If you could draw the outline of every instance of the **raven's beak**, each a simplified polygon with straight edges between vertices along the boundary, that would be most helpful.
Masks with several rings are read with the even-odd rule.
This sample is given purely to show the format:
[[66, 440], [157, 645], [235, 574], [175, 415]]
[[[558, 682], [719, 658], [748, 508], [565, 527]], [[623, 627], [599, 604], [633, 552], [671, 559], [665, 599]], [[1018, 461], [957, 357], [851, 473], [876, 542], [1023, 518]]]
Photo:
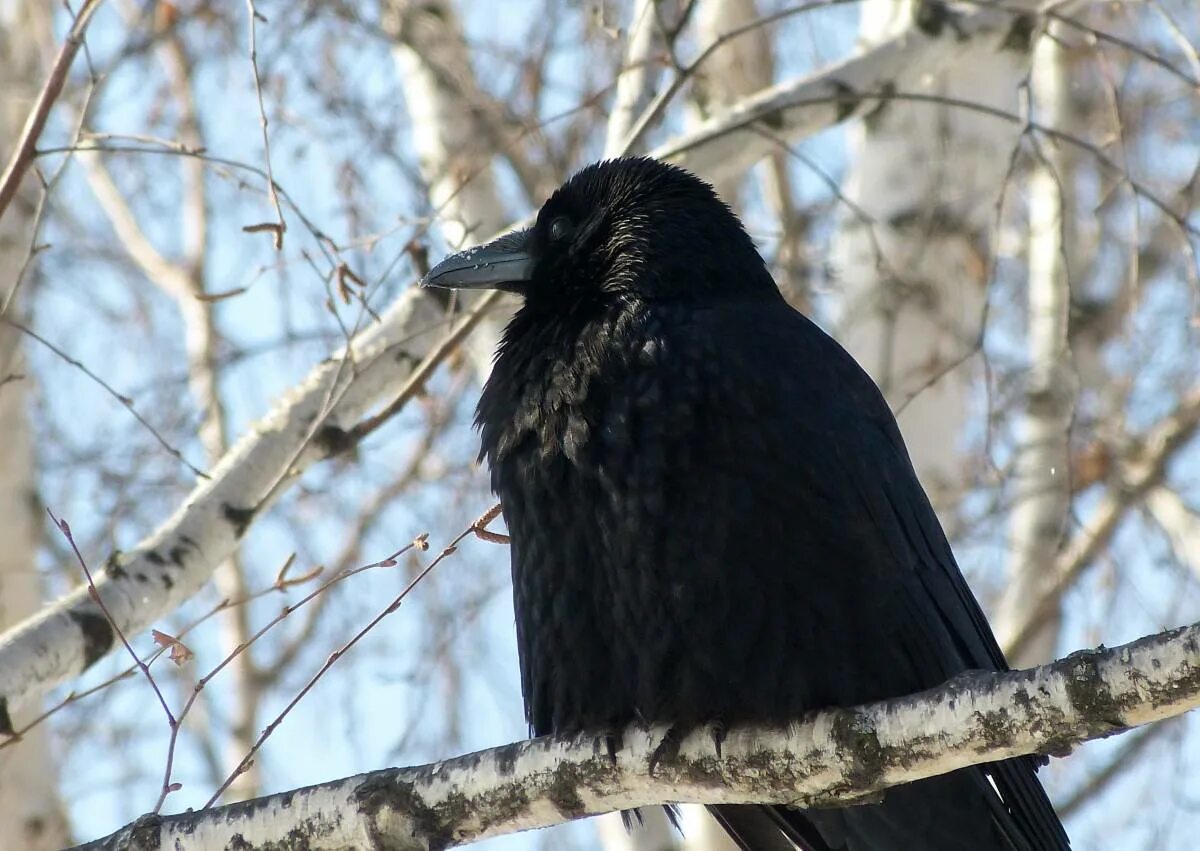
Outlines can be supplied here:
[[521, 294], [532, 277], [535, 261], [529, 250], [531, 230], [527, 229], [506, 234], [488, 243], [449, 256], [433, 267], [421, 280], [421, 286], [450, 289], [498, 289]]

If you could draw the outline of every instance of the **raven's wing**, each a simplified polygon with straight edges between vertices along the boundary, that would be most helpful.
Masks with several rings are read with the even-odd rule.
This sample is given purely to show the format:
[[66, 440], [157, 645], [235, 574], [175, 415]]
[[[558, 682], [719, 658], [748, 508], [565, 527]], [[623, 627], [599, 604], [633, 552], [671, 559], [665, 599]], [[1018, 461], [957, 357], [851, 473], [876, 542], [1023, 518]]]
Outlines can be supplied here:
[[[681, 457], [668, 467], [667, 515], [681, 524], [665, 541], [648, 542], [658, 569], [719, 588], [718, 594], [688, 593], [670, 617], [699, 659], [675, 684], [676, 706], [649, 707], [648, 716], [686, 717], [689, 703], [708, 707], [727, 720], [783, 719], [823, 705], [847, 705], [905, 694], [933, 686], [967, 669], [1006, 670], [1006, 664], [985, 617], [959, 570], [935, 514], [915, 475], [894, 418], [874, 383], [839, 345], [808, 320], [777, 301], [726, 301], [712, 307], [658, 308], [654, 322], [663, 350], [656, 359], [671, 383], [658, 418]], [[890, 794], [885, 804], [812, 815], [833, 847], [909, 847], [872, 844], [871, 833], [902, 832], [900, 822], [946, 827], [944, 841], [929, 840], [928, 848], [1066, 849], [1070, 844], [1035, 775], [1035, 760], [1021, 757], [919, 783]], [[954, 834], [962, 818], [990, 820], [991, 829], [972, 836]], [[732, 694], [725, 704], [711, 692], [723, 686]], [[716, 630], [712, 621], [723, 617], [732, 625]], [[984, 833], [1006, 840], [984, 841]]]

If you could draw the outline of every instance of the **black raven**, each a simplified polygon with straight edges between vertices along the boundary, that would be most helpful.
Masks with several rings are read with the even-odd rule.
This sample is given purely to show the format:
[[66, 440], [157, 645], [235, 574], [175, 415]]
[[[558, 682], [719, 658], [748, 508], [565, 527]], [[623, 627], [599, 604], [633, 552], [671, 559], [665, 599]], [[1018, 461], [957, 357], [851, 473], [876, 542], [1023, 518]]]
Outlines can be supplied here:
[[[1007, 666], [911, 465], [895, 420], [875, 384], [837, 343], [786, 303], [741, 223], [707, 184], [681, 169], [644, 157], [589, 165], [552, 194], [529, 229], [445, 259], [424, 278], [429, 287], [507, 289], [524, 297], [505, 332], [477, 410], [483, 451], [509, 530], [522, 685], [528, 721], [535, 734], [612, 731], [636, 720], [672, 724], [678, 730], [702, 723], [783, 722], [820, 707], [855, 704], [921, 691], [968, 669], [1004, 670]], [[1037, 779], [1034, 759], [1020, 757], [888, 790], [882, 803], [816, 811], [767, 806], [715, 806], [711, 810], [742, 848], [880, 851], [1054, 851], [1070, 844]]]

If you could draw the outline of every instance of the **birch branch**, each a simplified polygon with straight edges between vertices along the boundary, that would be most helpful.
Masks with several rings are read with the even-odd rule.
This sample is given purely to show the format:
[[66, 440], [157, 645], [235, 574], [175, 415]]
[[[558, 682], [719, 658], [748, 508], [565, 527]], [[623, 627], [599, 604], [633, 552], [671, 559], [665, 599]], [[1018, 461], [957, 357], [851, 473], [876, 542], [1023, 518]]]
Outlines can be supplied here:
[[610, 158], [637, 151], [629, 137], [637, 116], [650, 99], [652, 83], [656, 76], [650, 67], [655, 41], [656, 27], [655, 0], [638, 0], [634, 4], [626, 39], [626, 52], [616, 84], [616, 92], [607, 126], [604, 158]]
[[999, 674], [971, 672], [924, 693], [850, 709], [828, 709], [784, 728], [745, 726], [726, 731], [718, 752], [714, 728], [703, 727], [686, 735], [675, 750], [659, 752], [668, 728], [630, 728], [623, 733], [623, 746], [610, 753], [608, 737], [546, 738], [516, 743], [420, 767], [381, 770], [237, 804], [163, 817], [146, 817], [83, 849], [277, 848], [281, 843], [313, 849], [440, 849], [625, 808], [675, 802], [724, 804], [781, 803], [804, 807], [852, 804], [870, 799], [888, 787], [972, 765], [1032, 753], [1065, 755], [1077, 744], [1171, 717], [1200, 705], [1200, 623], [1114, 647], [1082, 651], [1040, 668]]
[[[1037, 4], [1025, 0], [1005, 5], [1004, 9], [983, 8], [970, 14], [960, 14], [945, 6], [936, 6], [936, 15], [856, 56], [804, 78], [784, 81], [749, 97], [735, 107], [660, 147], [653, 155], [672, 161], [713, 181], [741, 173], [777, 146], [777, 139], [796, 141], [848, 120], [872, 114], [886, 98], [862, 93], [918, 90], [912, 83], [938, 74], [957, 61], [980, 50], [981, 41], [990, 43], [995, 51], [1028, 51]], [[1029, 15], [1017, 14], [1027, 6]]]

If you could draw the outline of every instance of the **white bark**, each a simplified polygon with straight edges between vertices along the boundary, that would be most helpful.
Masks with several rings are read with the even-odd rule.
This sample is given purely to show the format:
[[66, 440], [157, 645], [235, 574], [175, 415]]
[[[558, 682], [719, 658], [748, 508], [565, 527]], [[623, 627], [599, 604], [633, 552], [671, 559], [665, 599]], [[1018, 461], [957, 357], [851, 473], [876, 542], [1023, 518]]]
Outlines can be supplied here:
[[[1029, 368], [1016, 457], [1014, 502], [1010, 523], [1006, 588], [997, 610], [998, 629], [1003, 633], [1039, 600], [1053, 583], [1055, 563], [1064, 542], [1071, 499], [1068, 435], [1074, 412], [1077, 384], [1068, 343], [1068, 323], [1070, 308], [1070, 215], [1074, 181], [1073, 157], [1053, 141], [1041, 144], [1028, 189], [1029, 221], [1027, 304]], [[1057, 39], [1063, 34], [1053, 30], [1039, 39], [1035, 51], [1032, 87], [1038, 122], [1053, 127], [1066, 126], [1070, 81], [1067, 52]], [[1061, 608], [1054, 606], [1012, 662], [1019, 665], [1034, 664], [1053, 657], [1061, 624]]]
[[[881, 385], [893, 408], [901, 408], [898, 419], [916, 469], [939, 509], [952, 504], [955, 483], [961, 479], [958, 440], [966, 418], [969, 381], [978, 365], [967, 361], [953, 368], [978, 342], [988, 267], [982, 248], [995, 224], [995, 206], [1020, 127], [955, 105], [900, 101], [884, 104], [853, 127], [849, 141], [849, 168], [841, 192], [858, 209], [844, 208], [832, 247], [834, 290], [840, 297], [838, 337]], [[1028, 45], [1013, 37], [1015, 18], [985, 10], [970, 17], [995, 36], [943, 46], [955, 54], [954, 73], [932, 75], [926, 59], [919, 71], [901, 70], [895, 82], [898, 91], [978, 103], [1012, 113], [1018, 112], [1018, 87], [1029, 64]], [[888, 44], [909, 44], [927, 39], [933, 27], [920, 16], [932, 7], [911, 1], [869, 0], [862, 5], [860, 38], [874, 53]], [[956, 42], [957, 26], [946, 23], [938, 38]]]
[[852, 709], [829, 709], [783, 728], [741, 727], [727, 731], [718, 754], [712, 729], [702, 727], [683, 738], [677, 754], [664, 757], [650, 773], [649, 762], [667, 730], [631, 728], [623, 734], [624, 747], [611, 756], [605, 738], [541, 739], [518, 743], [418, 768], [388, 769], [211, 810], [142, 820], [86, 848], [122, 848], [136, 837], [138, 849], [258, 848], [282, 841], [312, 849], [437, 849], [625, 808], [677, 801], [700, 803], [788, 803], [804, 807], [858, 800], [891, 786], [971, 765], [1034, 752], [1064, 755], [1078, 743], [1178, 715], [1200, 704], [1200, 623], [1114, 648], [1079, 652], [1041, 668], [1004, 674], [971, 673], [928, 692]]
[[626, 143], [636, 120], [653, 96], [651, 85], [658, 71], [649, 64], [656, 41], [657, 23], [655, 10], [656, 0], [635, 0], [631, 18], [627, 31], [625, 56], [617, 81], [615, 97], [606, 129], [605, 159], [638, 152], [636, 148], [626, 150]]
[[[34, 379], [29, 370], [20, 332], [0, 323], [0, 611], [0, 629], [5, 629], [37, 611], [43, 605], [41, 577], [35, 563], [43, 520], [38, 504], [34, 441], [29, 413]], [[2, 844], [37, 851], [59, 848], [70, 841], [69, 825], [58, 791], [57, 767], [51, 750], [49, 728], [36, 726], [12, 746], [0, 752], [0, 825], [5, 825]], [[44, 71], [38, 49], [41, 37], [48, 34], [48, 17], [35, 12], [32, 5], [8, 0], [0, 3], [0, 162], [5, 160], [40, 87]], [[31, 247], [37, 193], [35, 180], [28, 175], [12, 206], [0, 220], [0, 305], [8, 304], [8, 315], [17, 316], [25, 300], [20, 292], [8, 303]], [[21, 727], [30, 722], [40, 707], [34, 706], [0, 721]]]
[[495, 150], [471, 113], [471, 105], [482, 99], [472, 68], [471, 56], [453, 3], [448, 0], [420, 3], [395, 0], [389, 3], [391, 27], [399, 39], [394, 54], [405, 95], [414, 143], [423, 177], [429, 182], [430, 203], [438, 214], [443, 235], [450, 245], [460, 249], [502, 230], [509, 222], [501, 203], [490, 165]]

